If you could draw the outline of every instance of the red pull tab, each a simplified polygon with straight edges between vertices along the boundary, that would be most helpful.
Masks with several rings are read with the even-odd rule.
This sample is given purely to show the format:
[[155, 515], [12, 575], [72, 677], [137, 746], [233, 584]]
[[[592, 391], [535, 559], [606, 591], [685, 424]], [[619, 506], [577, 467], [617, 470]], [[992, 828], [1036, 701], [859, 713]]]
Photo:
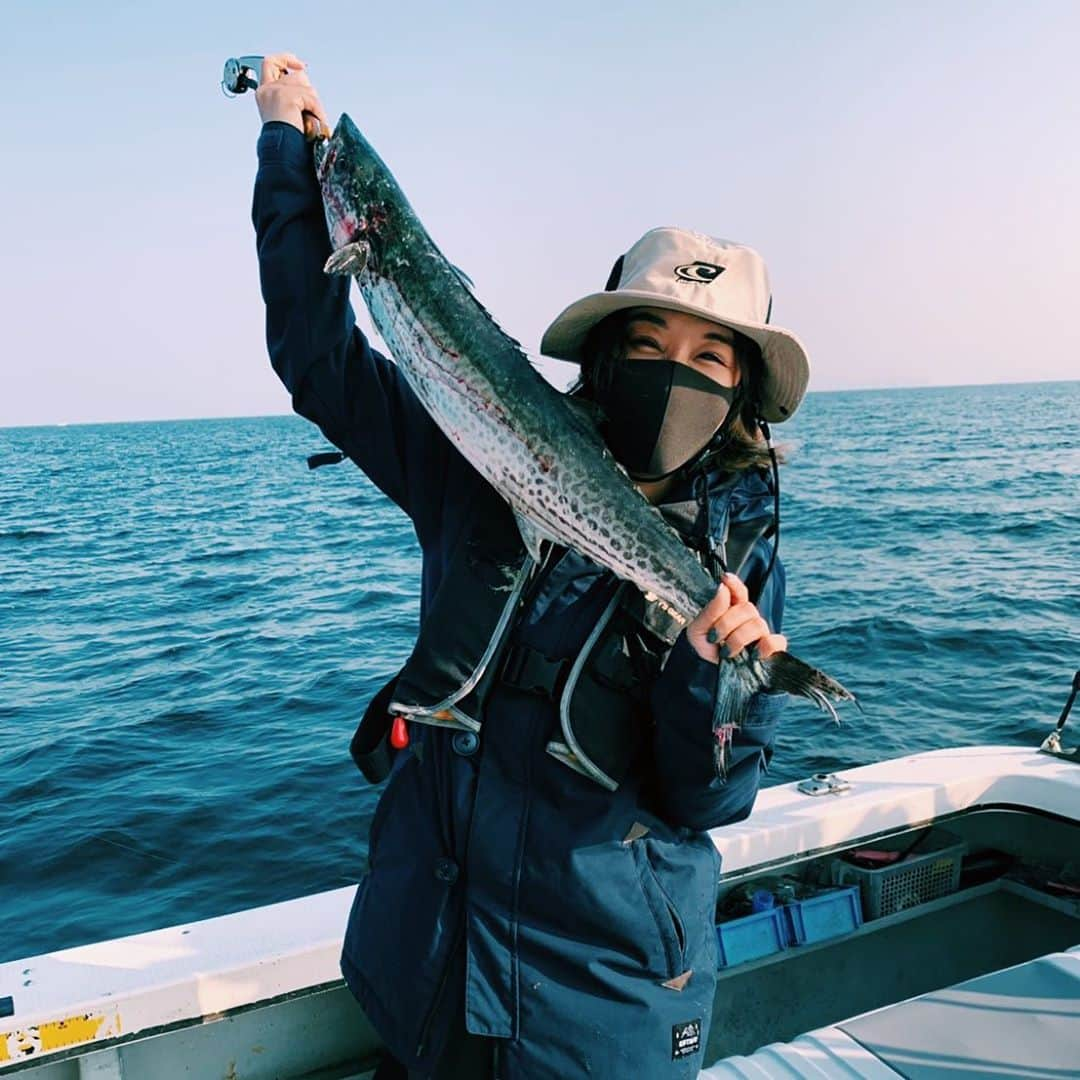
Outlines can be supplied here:
[[408, 746], [410, 740], [407, 725], [403, 716], [397, 715], [393, 720], [390, 736], [390, 743], [396, 749], [401, 750]]

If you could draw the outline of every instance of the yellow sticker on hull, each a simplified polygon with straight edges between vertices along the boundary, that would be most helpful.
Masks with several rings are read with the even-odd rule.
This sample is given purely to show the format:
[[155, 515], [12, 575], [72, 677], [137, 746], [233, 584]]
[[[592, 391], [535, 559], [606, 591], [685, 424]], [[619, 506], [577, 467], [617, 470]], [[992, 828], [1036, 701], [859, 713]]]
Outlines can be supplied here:
[[102, 1015], [95, 1016], [90, 1014], [39, 1025], [39, 1032], [42, 1051], [58, 1049], [95, 1039], [106, 1018]]
[[80, 1014], [23, 1028], [0, 1033], [0, 1063], [19, 1060], [90, 1042], [117, 1037], [121, 1031], [119, 1014], [114, 1010], [108, 1012]]

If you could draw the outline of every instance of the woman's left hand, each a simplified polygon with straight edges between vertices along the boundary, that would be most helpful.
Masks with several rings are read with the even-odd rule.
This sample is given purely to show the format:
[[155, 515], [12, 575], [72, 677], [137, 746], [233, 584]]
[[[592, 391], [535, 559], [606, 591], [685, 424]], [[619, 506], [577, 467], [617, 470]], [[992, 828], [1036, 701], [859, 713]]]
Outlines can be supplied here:
[[773, 654], [787, 649], [788, 644], [785, 635], [770, 633], [768, 625], [750, 600], [746, 586], [736, 575], [728, 573], [723, 576], [716, 595], [687, 626], [685, 631], [688, 641], [701, 658], [716, 664], [722, 658], [732, 658], [756, 641], [758, 655], [763, 659]]

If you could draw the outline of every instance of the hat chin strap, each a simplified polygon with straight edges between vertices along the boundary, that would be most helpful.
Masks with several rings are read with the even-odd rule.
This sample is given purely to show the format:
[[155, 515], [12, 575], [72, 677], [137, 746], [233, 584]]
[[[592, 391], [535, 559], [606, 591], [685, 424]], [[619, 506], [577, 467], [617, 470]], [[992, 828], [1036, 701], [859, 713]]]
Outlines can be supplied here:
[[[769, 561], [758, 588], [759, 595], [770, 576], [775, 565], [779, 549], [781, 524], [780, 503], [780, 480], [777, 454], [768, 422], [757, 415], [756, 422], [764, 437], [770, 458], [772, 481], [773, 503], [773, 522], [771, 532], [773, 539]], [[676, 475], [682, 468], [688, 478], [694, 479], [696, 474], [702, 477], [711, 461], [722, 453], [722, 445], [714, 446], [717, 435], [724, 433], [741, 402], [736, 398], [729, 415], [705, 448], [688, 462], [668, 475]], [[755, 412], [760, 413], [760, 404], [755, 404]], [[707, 507], [707, 493], [705, 497]]]
[[773, 544], [769, 562], [759, 588], [759, 593], [771, 574], [775, 564], [778, 552], [780, 540], [780, 485], [778, 461], [769, 425], [764, 419], [758, 418], [757, 423], [765, 438], [770, 457], [772, 469], [774, 502], [773, 513]]

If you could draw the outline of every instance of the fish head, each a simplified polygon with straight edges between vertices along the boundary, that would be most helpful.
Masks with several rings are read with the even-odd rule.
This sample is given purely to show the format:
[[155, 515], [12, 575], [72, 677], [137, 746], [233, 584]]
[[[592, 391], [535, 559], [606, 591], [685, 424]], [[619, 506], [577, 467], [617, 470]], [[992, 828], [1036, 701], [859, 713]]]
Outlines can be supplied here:
[[367, 271], [376, 272], [384, 259], [386, 247], [414, 217], [407, 202], [387, 168], [347, 114], [342, 114], [330, 139], [316, 145], [316, 173], [323, 199], [331, 245], [336, 250], [350, 244], [363, 243], [368, 248]]

